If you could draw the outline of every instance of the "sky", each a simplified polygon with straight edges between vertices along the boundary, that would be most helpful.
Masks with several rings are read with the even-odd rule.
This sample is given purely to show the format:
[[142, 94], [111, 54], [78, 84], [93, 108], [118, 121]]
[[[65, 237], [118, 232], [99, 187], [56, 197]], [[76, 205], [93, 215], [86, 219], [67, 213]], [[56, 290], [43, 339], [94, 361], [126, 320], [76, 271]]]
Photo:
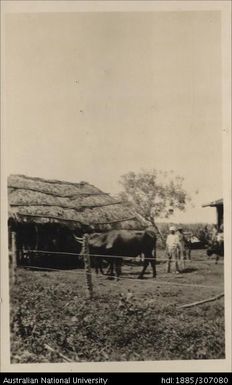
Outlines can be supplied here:
[[222, 197], [222, 99], [221, 30], [220, 13], [213, 11], [190, 12], [86, 13], [63, 13], [7, 14], [5, 21], [5, 105], [6, 161], [8, 174], [22, 174], [77, 182], [86, 181], [109, 193], [116, 194], [122, 189], [119, 183], [120, 176], [130, 171], [138, 172], [144, 169], [173, 170], [175, 174], [185, 177], [184, 187], [192, 197], [192, 203], [196, 207], [188, 207], [185, 213], [174, 212], [173, 222], [216, 222], [215, 208], [201, 208], [203, 204]]

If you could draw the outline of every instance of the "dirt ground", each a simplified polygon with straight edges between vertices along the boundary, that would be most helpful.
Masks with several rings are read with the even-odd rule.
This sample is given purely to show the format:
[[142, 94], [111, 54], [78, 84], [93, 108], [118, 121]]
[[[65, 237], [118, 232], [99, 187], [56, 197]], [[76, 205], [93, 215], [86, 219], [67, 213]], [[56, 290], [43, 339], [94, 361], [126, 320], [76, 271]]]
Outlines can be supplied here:
[[[224, 358], [224, 297], [212, 302], [185, 309], [178, 308], [179, 306], [213, 297], [224, 292], [224, 264], [222, 260], [216, 265], [214, 260], [207, 257], [204, 250], [195, 250], [192, 254], [192, 261], [187, 261], [183, 274], [167, 273], [164, 253], [160, 250], [157, 257], [157, 278], [153, 279], [150, 265], [143, 280], [136, 279], [143, 266], [123, 264], [120, 281], [109, 280], [107, 276], [92, 274], [93, 286], [93, 300], [88, 300], [86, 293], [86, 277], [83, 269], [57, 271], [47, 270], [35, 270], [19, 268], [17, 272], [17, 282], [11, 289], [11, 342], [12, 362], [63, 362], [62, 354], [72, 361], [89, 361], [183, 359], [209, 359]], [[53, 350], [45, 349], [48, 344]]]
[[[106, 291], [110, 293], [126, 293], [129, 289], [136, 298], [144, 299], [151, 296], [156, 301], [163, 301], [167, 304], [172, 304], [181, 305], [190, 302], [200, 301], [223, 292], [224, 288], [224, 264], [222, 259], [216, 266], [214, 259], [207, 258], [204, 250], [194, 250], [192, 254], [192, 261], [185, 261], [185, 268], [182, 274], [175, 274], [173, 265], [171, 273], [167, 273], [167, 262], [161, 259], [165, 260], [165, 256], [162, 251], [158, 252], [157, 259], [157, 275], [156, 279], [152, 279], [152, 274], [151, 267], [149, 266], [143, 280], [139, 280], [138, 276], [143, 266], [133, 266], [124, 265], [122, 269], [123, 273], [119, 283], [108, 279], [102, 275], [97, 276], [93, 273], [93, 281], [94, 291], [98, 297]], [[168, 303], [164, 300], [168, 296]]]

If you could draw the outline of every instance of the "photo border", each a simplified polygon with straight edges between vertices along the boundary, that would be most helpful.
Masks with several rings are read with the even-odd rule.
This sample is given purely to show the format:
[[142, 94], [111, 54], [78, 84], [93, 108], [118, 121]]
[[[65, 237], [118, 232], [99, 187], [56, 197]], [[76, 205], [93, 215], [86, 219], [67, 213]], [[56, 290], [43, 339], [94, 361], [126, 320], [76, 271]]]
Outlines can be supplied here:
[[5, 17], [8, 13], [47, 12], [156, 12], [217, 10], [221, 12], [222, 20], [222, 36], [223, 88], [222, 92], [223, 116], [222, 132], [223, 142], [223, 182], [225, 222], [225, 253], [228, 257], [225, 261], [224, 267], [225, 287], [225, 312], [226, 344], [226, 358], [219, 360], [186, 360], [122, 362], [99, 362], [46, 364], [42, 363], [30, 364], [10, 364], [9, 297], [8, 258], [1, 257], [1, 302], [2, 306], [1, 313], [1, 370], [9, 372], [67, 372], [71, 373], [86, 372], [165, 372], [231, 372], [231, 295], [232, 291], [231, 282], [231, 47], [231, 2], [225, 1], [95, 1], [1, 1], [1, 48], [2, 52], [1, 71], [2, 84], [1, 89], [2, 98], [1, 131], [1, 256], [7, 256], [8, 252], [7, 220], [8, 216], [7, 195], [7, 166], [5, 162], [6, 156], [6, 137], [5, 94], [6, 90], [4, 81], [5, 73], [4, 62], [5, 42], [4, 37]]

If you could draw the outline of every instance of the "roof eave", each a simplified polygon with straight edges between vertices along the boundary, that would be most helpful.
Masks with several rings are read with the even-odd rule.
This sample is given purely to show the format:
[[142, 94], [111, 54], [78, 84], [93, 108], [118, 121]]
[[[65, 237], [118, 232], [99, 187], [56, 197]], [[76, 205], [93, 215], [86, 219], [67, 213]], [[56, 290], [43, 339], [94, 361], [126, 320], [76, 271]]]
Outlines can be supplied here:
[[223, 205], [223, 199], [218, 199], [218, 200], [210, 202], [210, 203], [202, 205], [202, 207], [216, 207], [222, 205]]

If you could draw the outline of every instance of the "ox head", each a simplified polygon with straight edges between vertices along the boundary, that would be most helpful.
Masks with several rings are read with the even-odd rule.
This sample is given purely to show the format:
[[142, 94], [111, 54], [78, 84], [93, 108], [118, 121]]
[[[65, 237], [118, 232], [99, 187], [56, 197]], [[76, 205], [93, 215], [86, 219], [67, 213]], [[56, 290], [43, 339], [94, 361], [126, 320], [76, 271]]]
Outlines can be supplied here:
[[156, 232], [153, 226], [152, 228], [151, 226], [147, 228], [146, 227], [145, 234], [145, 235], [149, 236], [151, 238], [156, 238]]

